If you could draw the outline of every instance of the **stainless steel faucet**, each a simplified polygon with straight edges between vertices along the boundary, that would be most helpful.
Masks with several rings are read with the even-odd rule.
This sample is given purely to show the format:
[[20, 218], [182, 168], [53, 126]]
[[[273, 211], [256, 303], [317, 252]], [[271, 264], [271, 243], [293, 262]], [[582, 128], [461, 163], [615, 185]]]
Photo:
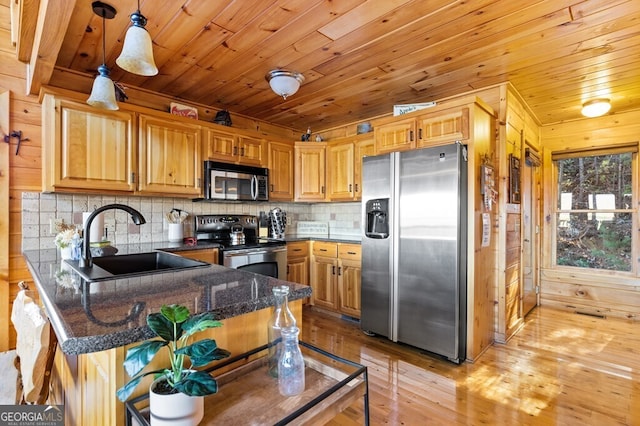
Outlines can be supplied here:
[[82, 267], [91, 268], [93, 265], [92, 257], [90, 249], [90, 231], [92, 222], [97, 215], [105, 210], [116, 209], [123, 210], [129, 213], [133, 221], [137, 225], [141, 225], [147, 222], [141, 213], [132, 207], [122, 204], [109, 204], [97, 208], [89, 215], [84, 226], [84, 231], [83, 248], [81, 257], [77, 266]]

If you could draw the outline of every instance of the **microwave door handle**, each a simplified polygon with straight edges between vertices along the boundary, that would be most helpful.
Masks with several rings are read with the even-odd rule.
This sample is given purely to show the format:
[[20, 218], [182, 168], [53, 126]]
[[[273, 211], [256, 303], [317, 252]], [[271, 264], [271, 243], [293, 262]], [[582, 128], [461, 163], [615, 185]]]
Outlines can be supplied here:
[[254, 174], [251, 179], [251, 196], [253, 200], [256, 200], [258, 195], [258, 180], [256, 176]]

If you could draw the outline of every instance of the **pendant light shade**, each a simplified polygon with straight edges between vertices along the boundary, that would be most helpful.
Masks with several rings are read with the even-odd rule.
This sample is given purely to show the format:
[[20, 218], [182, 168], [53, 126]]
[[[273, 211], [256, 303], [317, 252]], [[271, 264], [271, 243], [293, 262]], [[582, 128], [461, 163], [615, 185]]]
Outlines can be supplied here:
[[277, 94], [281, 96], [286, 100], [287, 97], [296, 93], [304, 80], [304, 76], [300, 73], [293, 71], [279, 69], [269, 71], [265, 77], [273, 91]]
[[93, 107], [110, 110], [119, 110], [116, 100], [115, 91], [115, 86], [113, 82], [109, 77], [109, 69], [105, 63], [105, 41], [106, 19], [112, 19], [116, 14], [116, 9], [105, 3], [96, 0], [92, 5], [94, 13], [102, 17], [103, 26], [102, 37], [102, 42], [103, 62], [98, 68], [98, 75], [94, 81], [90, 96], [86, 102]]
[[109, 77], [109, 69], [103, 64], [98, 68], [99, 74], [94, 81], [90, 97], [87, 99], [87, 103], [92, 106], [98, 108], [110, 110], [118, 110], [119, 108], [116, 100], [114, 83]]
[[145, 28], [147, 22], [146, 18], [142, 15], [139, 9], [139, 0], [138, 2], [138, 10], [130, 16], [132, 24], [128, 29], [126, 33], [122, 51], [116, 62], [123, 70], [139, 75], [146, 76], [155, 76], [158, 72], [153, 56], [153, 52], [151, 36]]
[[611, 107], [609, 99], [593, 99], [584, 103], [581, 111], [584, 116], [589, 117], [597, 117], [601, 116], [605, 114], [609, 111]]

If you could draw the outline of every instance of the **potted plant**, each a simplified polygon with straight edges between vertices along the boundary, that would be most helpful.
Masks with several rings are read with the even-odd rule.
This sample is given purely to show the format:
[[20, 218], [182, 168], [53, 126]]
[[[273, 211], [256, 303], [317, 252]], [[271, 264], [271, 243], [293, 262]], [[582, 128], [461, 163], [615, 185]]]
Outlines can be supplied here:
[[[152, 424], [162, 424], [163, 419], [168, 424], [179, 419], [183, 422], [187, 419], [192, 419], [195, 426], [203, 417], [204, 396], [216, 393], [218, 389], [216, 380], [206, 372], [193, 370], [214, 361], [228, 357], [230, 353], [226, 350], [219, 348], [213, 339], [203, 339], [187, 345], [189, 337], [198, 332], [206, 329], [223, 326], [221, 322], [214, 320], [212, 313], [204, 313], [192, 316], [187, 307], [175, 305], [163, 305], [159, 313], [152, 313], [147, 316], [147, 324], [161, 340], [148, 340], [139, 345], [128, 350], [123, 364], [127, 373], [132, 379], [116, 392], [118, 397], [123, 403], [132, 393], [143, 377], [153, 374], [156, 378], [150, 387], [149, 395]], [[151, 371], [143, 371], [162, 347], [168, 348], [170, 367]], [[192, 413], [179, 413], [178, 406], [183, 402]], [[185, 357], [189, 357], [190, 365], [185, 369]], [[167, 397], [172, 400], [166, 402]]]

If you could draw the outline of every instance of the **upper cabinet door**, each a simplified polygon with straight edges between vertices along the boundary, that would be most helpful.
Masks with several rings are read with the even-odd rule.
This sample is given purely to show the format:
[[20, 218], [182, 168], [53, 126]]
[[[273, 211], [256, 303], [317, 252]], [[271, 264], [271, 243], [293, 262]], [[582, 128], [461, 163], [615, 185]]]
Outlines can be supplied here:
[[204, 143], [205, 144], [204, 155], [206, 159], [234, 163], [237, 158], [237, 141], [235, 135], [231, 133], [225, 133], [210, 129], [206, 129]]
[[375, 155], [375, 141], [372, 133], [369, 138], [358, 140], [355, 144], [354, 174], [354, 200], [361, 200], [362, 194], [362, 159], [367, 156], [371, 156]]
[[276, 142], [269, 142], [268, 147], [269, 188], [269, 199], [275, 201], [292, 201], [294, 196], [294, 148], [292, 144]]
[[266, 166], [264, 150], [265, 140], [244, 136], [239, 136], [237, 145], [238, 147], [238, 156], [237, 161], [242, 164], [260, 167]]
[[55, 191], [69, 189], [134, 192], [135, 188], [133, 176], [135, 162], [134, 125], [133, 113], [122, 111], [113, 111], [99, 110], [82, 103], [58, 99], [50, 95], [45, 95], [43, 101], [43, 191]]
[[325, 168], [326, 162], [325, 154], [326, 148], [326, 143], [300, 143], [295, 145], [295, 195], [295, 201], [326, 201]]
[[201, 130], [199, 126], [140, 114], [139, 124], [140, 132], [139, 191], [147, 193], [158, 193], [182, 195], [197, 197], [201, 195], [201, 178], [202, 168], [200, 152], [200, 138]]
[[465, 107], [426, 114], [418, 119], [418, 134], [417, 147], [424, 147], [436, 145], [442, 142], [452, 142], [469, 138], [469, 108]]
[[353, 142], [343, 142], [335, 144], [330, 143], [327, 148], [327, 161], [329, 173], [327, 175], [328, 196], [330, 200], [341, 201], [350, 201], [354, 199], [354, 192], [355, 188], [354, 179], [354, 146]]
[[414, 118], [394, 121], [374, 127], [376, 143], [376, 152], [380, 154], [397, 151], [404, 151], [416, 148], [416, 122]]

